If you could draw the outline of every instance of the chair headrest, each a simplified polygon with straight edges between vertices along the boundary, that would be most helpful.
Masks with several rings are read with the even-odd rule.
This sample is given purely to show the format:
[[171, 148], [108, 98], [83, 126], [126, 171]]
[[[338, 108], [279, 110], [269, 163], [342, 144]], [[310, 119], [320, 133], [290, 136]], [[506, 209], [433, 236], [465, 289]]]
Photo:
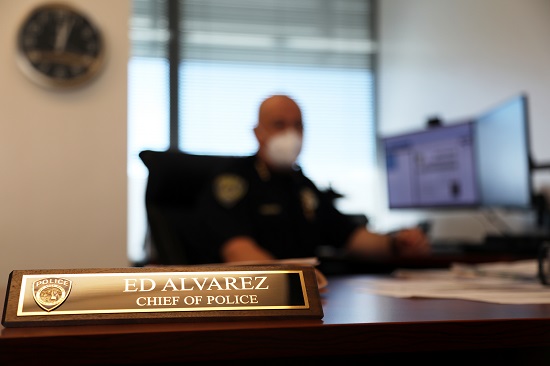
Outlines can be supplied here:
[[229, 156], [203, 155], [191, 154], [179, 151], [160, 151], [144, 150], [139, 153], [139, 156], [149, 171], [146, 194], [146, 203], [153, 204], [176, 206], [184, 206], [193, 205], [200, 192], [215, 172], [222, 168], [236, 159], [240, 159], [243, 157]]

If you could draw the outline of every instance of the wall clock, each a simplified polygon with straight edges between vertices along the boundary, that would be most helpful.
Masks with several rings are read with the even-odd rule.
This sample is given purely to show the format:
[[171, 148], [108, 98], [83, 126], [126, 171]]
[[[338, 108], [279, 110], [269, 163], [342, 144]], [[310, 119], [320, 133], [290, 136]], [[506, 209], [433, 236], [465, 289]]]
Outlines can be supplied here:
[[104, 56], [104, 43], [102, 35], [98, 27], [82, 12], [68, 5], [55, 3], [41, 5], [33, 9], [20, 26], [17, 42], [18, 54], [18, 62], [25, 74], [34, 81], [45, 86], [59, 88], [69, 88], [84, 84], [92, 79], [98, 72], [103, 64]]

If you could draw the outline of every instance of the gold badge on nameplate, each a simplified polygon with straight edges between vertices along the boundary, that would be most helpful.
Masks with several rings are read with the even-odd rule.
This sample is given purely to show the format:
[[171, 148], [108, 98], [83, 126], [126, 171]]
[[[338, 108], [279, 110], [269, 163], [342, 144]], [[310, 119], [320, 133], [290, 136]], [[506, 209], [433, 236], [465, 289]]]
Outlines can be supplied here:
[[46, 311], [49, 312], [59, 307], [69, 296], [72, 285], [72, 281], [67, 279], [59, 278], [44, 278], [33, 282], [33, 296], [36, 304]]

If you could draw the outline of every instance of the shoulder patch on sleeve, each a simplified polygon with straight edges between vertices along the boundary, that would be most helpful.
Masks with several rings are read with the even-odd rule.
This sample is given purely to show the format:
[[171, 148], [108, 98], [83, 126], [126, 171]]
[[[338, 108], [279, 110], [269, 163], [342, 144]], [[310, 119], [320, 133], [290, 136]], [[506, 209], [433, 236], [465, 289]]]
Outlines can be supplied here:
[[229, 208], [235, 205], [238, 201], [242, 199], [246, 193], [248, 188], [248, 184], [241, 176], [233, 174], [222, 174], [214, 179], [214, 194], [218, 202], [223, 206]]
[[304, 214], [305, 217], [309, 220], [313, 220], [315, 217], [315, 213], [319, 205], [319, 201], [317, 196], [311, 188], [307, 187], [300, 190], [300, 197]]

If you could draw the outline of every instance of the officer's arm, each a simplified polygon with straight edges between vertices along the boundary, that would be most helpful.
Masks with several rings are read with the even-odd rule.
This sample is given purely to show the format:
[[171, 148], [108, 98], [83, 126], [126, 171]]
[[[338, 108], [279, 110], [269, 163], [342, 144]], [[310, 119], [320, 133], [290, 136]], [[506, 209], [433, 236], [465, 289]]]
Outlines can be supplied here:
[[252, 238], [245, 236], [240, 236], [229, 239], [222, 247], [221, 252], [222, 258], [224, 262], [260, 261], [267, 261], [276, 259], [271, 254], [259, 246]]
[[356, 252], [375, 257], [394, 255], [406, 255], [404, 256], [424, 255], [428, 254], [430, 250], [429, 242], [424, 234], [420, 229], [416, 228], [403, 229], [390, 235], [383, 235], [371, 232], [366, 229], [361, 227], [353, 232], [347, 244], [347, 249]]
[[391, 238], [386, 235], [382, 235], [368, 231], [368, 230], [362, 227], [355, 230], [351, 235], [347, 243], [346, 249], [350, 251], [371, 257], [384, 257], [392, 255], [391, 246]]

